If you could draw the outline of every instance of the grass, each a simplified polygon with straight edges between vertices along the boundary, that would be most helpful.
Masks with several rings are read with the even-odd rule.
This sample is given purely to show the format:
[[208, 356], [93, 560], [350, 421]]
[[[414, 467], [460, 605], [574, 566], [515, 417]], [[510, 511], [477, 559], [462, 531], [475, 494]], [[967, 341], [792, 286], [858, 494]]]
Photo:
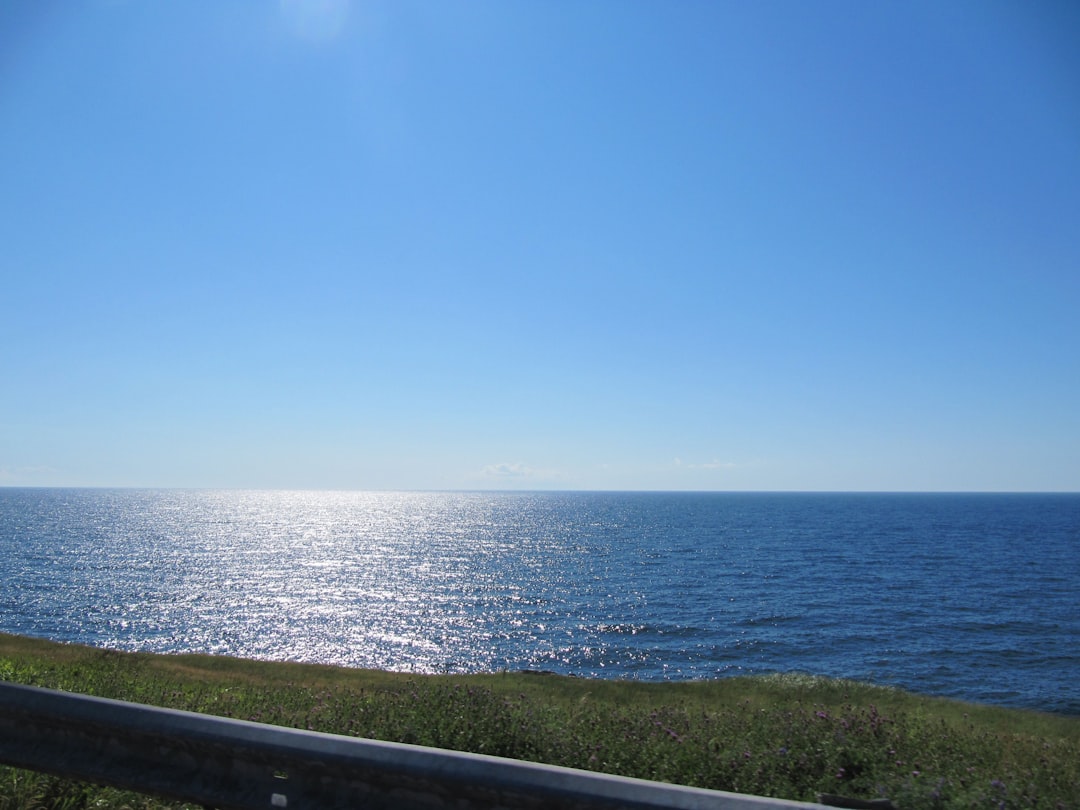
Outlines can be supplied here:
[[[898, 808], [1027, 808], [1080, 809], [1080, 719], [916, 696], [894, 689], [796, 674], [675, 683], [594, 680], [530, 673], [426, 676], [289, 663], [268, 663], [213, 656], [122, 653], [0, 634], [0, 680], [299, 728], [477, 752], [709, 788], [809, 801], [822, 792], [866, 799], [889, 798]], [[149, 798], [9, 768], [0, 768], [0, 808], [145, 808], [170, 806]]]

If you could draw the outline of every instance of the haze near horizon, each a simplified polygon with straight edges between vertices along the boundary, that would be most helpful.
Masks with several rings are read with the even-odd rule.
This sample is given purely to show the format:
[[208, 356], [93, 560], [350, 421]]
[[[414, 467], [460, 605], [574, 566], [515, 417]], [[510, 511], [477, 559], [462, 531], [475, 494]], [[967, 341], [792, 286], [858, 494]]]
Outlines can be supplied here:
[[0, 12], [0, 243], [2, 247], [0, 485], [392, 489], [487, 489], [1080, 491], [1080, 6], [1055, 2], [590, 3], [278, 1], [7, 3]]

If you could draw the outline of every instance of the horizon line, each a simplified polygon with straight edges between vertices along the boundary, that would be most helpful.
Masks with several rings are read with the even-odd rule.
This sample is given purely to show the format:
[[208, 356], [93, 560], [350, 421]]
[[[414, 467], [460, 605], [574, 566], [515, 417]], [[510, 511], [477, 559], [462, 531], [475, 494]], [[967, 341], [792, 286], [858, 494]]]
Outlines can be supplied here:
[[0, 489], [71, 490], [189, 491], [248, 492], [303, 492], [453, 494], [754, 494], [895, 495], [1078, 495], [1080, 491], [1075, 489], [1028, 490], [960, 489], [779, 489], [673, 489], [505, 488], [392, 488], [308, 487], [210, 486], [180, 485], [56, 485], [0, 484]]

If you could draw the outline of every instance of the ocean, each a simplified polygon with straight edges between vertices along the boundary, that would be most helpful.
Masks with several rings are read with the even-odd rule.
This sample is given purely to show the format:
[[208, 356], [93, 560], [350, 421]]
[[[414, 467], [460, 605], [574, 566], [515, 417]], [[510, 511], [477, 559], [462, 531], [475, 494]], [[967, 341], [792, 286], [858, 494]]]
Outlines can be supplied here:
[[1080, 494], [506, 493], [243, 491], [0, 488], [0, 631], [126, 650], [210, 653], [428, 673], [534, 669], [591, 677], [678, 680], [796, 671], [895, 686], [925, 694], [1077, 715], [1080, 703]]

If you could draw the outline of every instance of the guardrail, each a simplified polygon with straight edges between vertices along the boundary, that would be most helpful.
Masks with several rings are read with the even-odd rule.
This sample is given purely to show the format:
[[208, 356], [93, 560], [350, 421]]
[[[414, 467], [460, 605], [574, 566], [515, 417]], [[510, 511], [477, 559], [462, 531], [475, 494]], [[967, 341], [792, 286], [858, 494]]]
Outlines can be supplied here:
[[259, 810], [266, 808], [394, 808], [398, 810], [496, 808], [573, 808], [577, 810], [672, 808], [690, 810], [806, 810], [817, 805], [685, 787], [483, 755], [304, 731], [0, 682], [0, 763], [222, 809]]

